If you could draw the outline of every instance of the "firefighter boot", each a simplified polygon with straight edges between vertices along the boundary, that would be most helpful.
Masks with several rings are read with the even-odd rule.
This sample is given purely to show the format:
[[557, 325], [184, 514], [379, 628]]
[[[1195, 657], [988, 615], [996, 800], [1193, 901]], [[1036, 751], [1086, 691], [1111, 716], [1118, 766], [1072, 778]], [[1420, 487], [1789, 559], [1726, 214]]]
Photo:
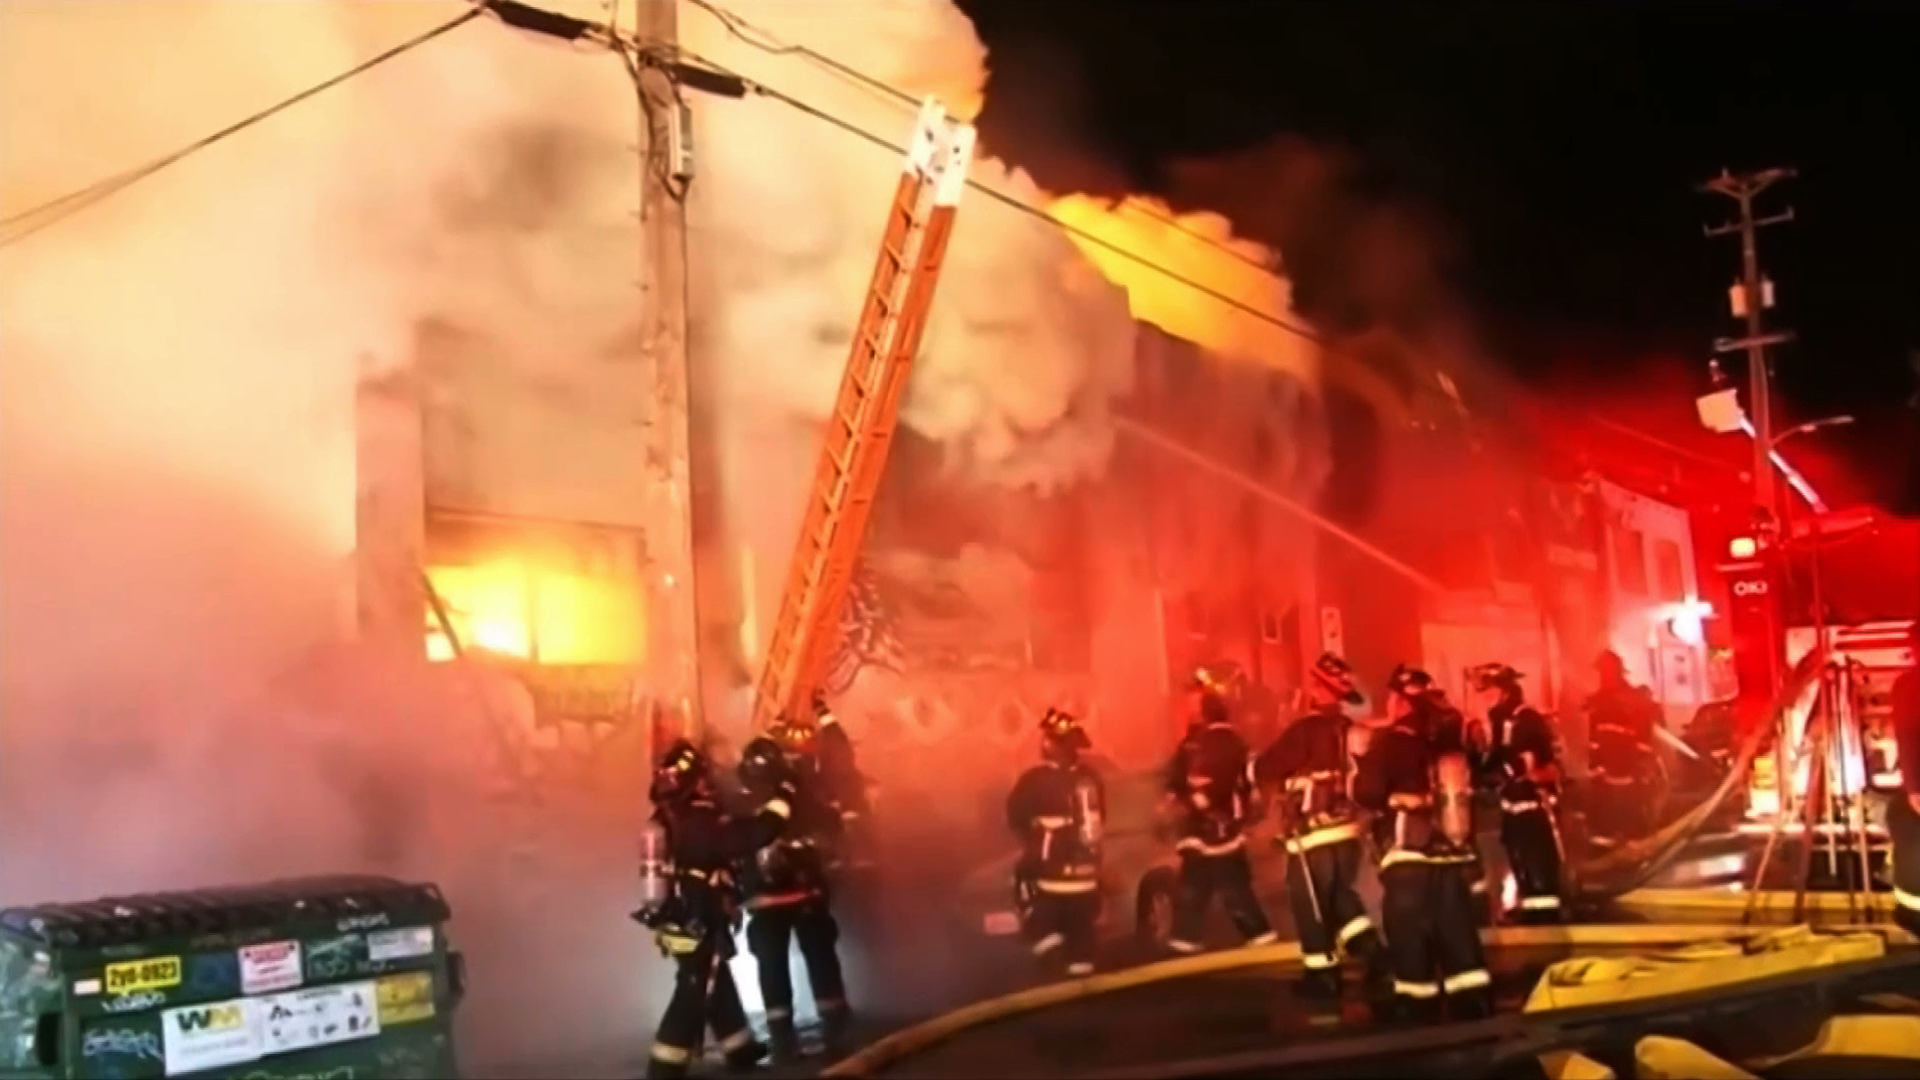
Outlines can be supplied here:
[[723, 1059], [726, 1066], [730, 1071], [747, 1071], [753, 1069], [768, 1058], [768, 1046], [752, 1038], [744, 1043], [726, 1052]]
[[1376, 933], [1368, 931], [1354, 937], [1346, 947], [1347, 955], [1362, 965], [1364, 994], [1367, 1001], [1377, 1003], [1390, 1000], [1393, 994], [1392, 979], [1388, 955]]
[[851, 1012], [845, 1002], [820, 1006], [820, 1015], [823, 1043], [827, 1054], [831, 1057], [840, 1057], [852, 1049]]
[[1306, 970], [1295, 984], [1295, 994], [1304, 1000], [1320, 1002], [1331, 1002], [1339, 999], [1342, 987], [1338, 968]]
[[1490, 1018], [1494, 1015], [1495, 1005], [1491, 989], [1482, 987], [1449, 993], [1445, 999], [1447, 1018], [1457, 1022], [1468, 1022]]
[[1383, 1004], [1385, 1015], [1397, 1023], [1426, 1025], [1440, 1022], [1445, 1019], [1444, 1002], [1438, 997], [1414, 997], [1395, 993]]
[[656, 1051], [655, 1055], [650, 1057], [645, 1074], [646, 1080], [679, 1080], [690, 1075], [691, 1063], [690, 1058], [679, 1060], [663, 1060], [661, 1055]]
[[802, 1055], [799, 1037], [793, 1020], [788, 1017], [776, 1020], [770, 1019], [768, 1023], [768, 1043], [773, 1063], [777, 1065], [788, 1065], [799, 1061]]

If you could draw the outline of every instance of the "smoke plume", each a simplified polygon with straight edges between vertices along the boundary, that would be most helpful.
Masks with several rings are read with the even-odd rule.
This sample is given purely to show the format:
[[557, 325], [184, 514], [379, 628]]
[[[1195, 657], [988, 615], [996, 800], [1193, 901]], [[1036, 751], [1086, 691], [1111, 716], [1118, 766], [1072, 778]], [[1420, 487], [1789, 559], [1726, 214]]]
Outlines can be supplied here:
[[[431, 669], [344, 643], [352, 625], [353, 389], [360, 378], [415, 369], [428, 387], [430, 502], [508, 505], [525, 514], [596, 519], [595, 502], [628, 502], [645, 474], [622, 448], [647, 403], [594, 390], [593, 377], [621, 383], [637, 355], [634, 99], [614, 58], [530, 38], [483, 19], [57, 221], [11, 222], [0, 251], [0, 614], [10, 631], [0, 645], [1, 902], [59, 899], [354, 869], [440, 880], [456, 906], [455, 935], [474, 957], [466, 1030], [480, 1071], [610, 1042], [639, 1047], [649, 988], [663, 985], [622, 916], [630, 874], [623, 804], [511, 819], [496, 799], [492, 733], [512, 692], [461, 666]], [[714, 367], [725, 490], [744, 540], [767, 567], [786, 559], [806, 473], [866, 283], [899, 157], [771, 100], [701, 101], [693, 249], [704, 362]], [[13, 215], [159, 157], [461, 13], [446, 2], [22, 2], [0, 5], [0, 211]], [[1009, 485], [1048, 487], [1097, 470], [1107, 449], [1106, 401], [1128, 387], [1130, 326], [1123, 301], [1048, 223], [977, 197], [964, 208], [905, 422], [946, 449], [953, 467]], [[804, 5], [738, 4], [753, 22], [834, 51], [914, 93], [938, 92], [963, 115], [978, 107], [982, 53], [965, 20], [943, 2], [899, 0], [808, 27]], [[900, 142], [912, 113], [799, 60], [752, 48], [695, 8], [681, 15], [688, 48]], [[980, 178], [1025, 200], [1039, 197], [1025, 177], [983, 161]], [[551, 1021], [533, 1034], [504, 1010], [537, 999]]]
[[[455, 905], [454, 941], [471, 954], [473, 990], [462, 1027], [470, 1063], [484, 1074], [512, 1061], [563, 1062], [609, 1041], [637, 1054], [658, 976], [624, 913], [631, 885], [629, 805], [514, 820], [496, 799], [489, 726], [504, 716], [485, 673], [399, 661], [351, 645], [355, 381], [411, 364], [425, 325], [465, 342], [482, 389], [557, 375], [562, 357], [606, 354], [633, 322], [631, 98], [616, 60], [572, 54], [480, 21], [28, 235], [44, 216], [8, 224], [0, 259], [0, 617], [10, 629], [0, 648], [0, 902], [17, 903], [364, 870], [439, 881]], [[0, 204], [6, 217], [144, 164], [461, 13], [461, 3], [102, 3], [0, 5]], [[568, 407], [533, 400], [522, 423], [489, 434], [527, 457], [526, 485], [557, 469], [542, 420]], [[556, 1024], [536, 1033], [510, 1020], [533, 997]]]
[[[914, 96], [934, 95], [963, 119], [977, 112], [985, 74], [983, 50], [968, 21], [944, 0], [884, 0], [850, 9], [761, 1], [726, 4], [724, 12], [682, 5], [681, 39], [694, 54], [819, 109], [855, 132], [767, 97], [697, 102], [698, 142], [705, 150], [692, 213], [705, 352], [717, 364], [715, 424], [730, 532], [754, 557], [751, 603], [769, 624], [824, 419], [834, 400], [902, 158], [897, 150], [872, 144], [861, 131], [904, 146], [916, 107], [784, 46], [809, 48]], [[1105, 463], [1108, 401], [1131, 385], [1131, 327], [1125, 304], [1046, 220], [971, 191], [962, 203], [933, 313], [902, 414], [907, 428], [941, 445], [948, 466], [973, 479], [1045, 490], [1093, 474]], [[1040, 196], [1027, 177], [983, 158], [973, 168], [975, 180], [1032, 206]]]

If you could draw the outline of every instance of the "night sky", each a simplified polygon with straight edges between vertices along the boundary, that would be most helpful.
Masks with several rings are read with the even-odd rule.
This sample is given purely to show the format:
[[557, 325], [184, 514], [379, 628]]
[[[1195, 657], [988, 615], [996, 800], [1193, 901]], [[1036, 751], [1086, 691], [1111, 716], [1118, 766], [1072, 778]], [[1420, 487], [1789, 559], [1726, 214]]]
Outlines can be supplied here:
[[1304, 314], [1326, 324], [1420, 318], [1395, 290], [1355, 286], [1356, 206], [1408, 207], [1433, 226], [1433, 281], [1472, 315], [1497, 362], [1535, 385], [1600, 378], [1661, 358], [1702, 374], [1714, 335], [1735, 335], [1725, 295], [1737, 271], [1738, 239], [1706, 239], [1701, 226], [1730, 220], [1735, 203], [1694, 189], [1722, 168], [1796, 167], [1801, 175], [1762, 200], [1765, 211], [1793, 206], [1799, 220], [1762, 231], [1762, 259], [1780, 294], [1772, 320], [1800, 337], [1774, 360], [1785, 421], [1851, 411], [1864, 423], [1831, 435], [1854, 459], [1888, 462], [1890, 445], [1911, 446], [1909, 399], [1919, 390], [1909, 360], [1920, 336], [1920, 7], [1893, 4], [1648, 4], [1203, 0], [960, 0], [990, 49], [993, 72], [982, 130], [989, 147], [1055, 189], [1164, 191], [1184, 210], [1199, 191], [1166, 163], [1187, 158], [1242, 159], [1281, 136], [1347, 152], [1358, 165], [1302, 226], [1274, 213], [1254, 166], [1231, 192], [1216, 184], [1197, 196], [1282, 252]]

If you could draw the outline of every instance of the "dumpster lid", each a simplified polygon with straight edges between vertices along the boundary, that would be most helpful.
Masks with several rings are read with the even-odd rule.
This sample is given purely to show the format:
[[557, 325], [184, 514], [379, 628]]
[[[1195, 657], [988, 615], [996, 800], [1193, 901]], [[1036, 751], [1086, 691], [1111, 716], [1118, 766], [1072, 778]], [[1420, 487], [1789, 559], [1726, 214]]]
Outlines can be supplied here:
[[435, 884], [412, 884], [378, 876], [332, 876], [289, 879], [243, 886], [103, 898], [91, 901], [47, 904], [0, 910], [0, 930], [52, 947], [102, 948], [149, 939], [264, 929], [286, 922], [322, 919], [344, 920], [380, 914], [388, 919], [366, 926], [435, 923], [449, 919], [450, 910]]

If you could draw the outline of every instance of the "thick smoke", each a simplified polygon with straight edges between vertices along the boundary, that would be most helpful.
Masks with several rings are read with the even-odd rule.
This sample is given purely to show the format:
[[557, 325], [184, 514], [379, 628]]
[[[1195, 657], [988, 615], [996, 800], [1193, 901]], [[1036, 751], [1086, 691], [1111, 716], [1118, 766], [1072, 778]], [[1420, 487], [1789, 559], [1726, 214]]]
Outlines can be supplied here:
[[[610, 1041], [636, 1053], [658, 974], [644, 960], [644, 939], [623, 918], [633, 869], [616, 811], [516, 820], [498, 799], [491, 726], [508, 716], [483, 674], [386, 658], [351, 644], [355, 380], [411, 364], [425, 324], [528, 372], [619, 338], [633, 317], [631, 98], [616, 60], [576, 55], [482, 21], [32, 234], [10, 225], [0, 257], [0, 618], [8, 628], [0, 655], [0, 902], [59, 899], [347, 870], [439, 880], [456, 905], [455, 940], [471, 953], [474, 994], [466, 1011], [470, 1061], [565, 1060]], [[4, 209], [7, 216], [158, 157], [462, 12], [460, 3], [101, 3], [0, 4]], [[538, 460], [547, 433], [525, 427], [490, 433]], [[542, 1030], [511, 1022], [529, 999], [541, 1002]]]
[[[806, 47], [912, 95], [934, 95], [962, 119], [979, 111], [985, 53], [968, 20], [944, 0], [881, 0], [856, 6], [748, 0], [724, 3], [724, 17], [697, 5], [680, 5], [680, 37], [690, 53], [831, 115], [825, 120], [768, 97], [694, 101], [700, 161], [690, 216], [698, 334], [696, 352], [713, 372], [711, 426], [725, 503], [724, 564], [749, 568], [741, 577], [750, 655], [767, 636], [826, 416], [837, 391], [903, 157], [897, 149], [874, 145], [861, 131], [904, 146], [916, 107], [785, 46]], [[1111, 446], [1110, 402], [1131, 387], [1133, 329], [1125, 297], [1044, 217], [971, 190], [963, 200], [902, 417], [908, 432], [935, 447], [954, 479], [1009, 491], [1051, 492], [1102, 472]], [[951, 901], [903, 880], [888, 892], [911, 950], [897, 958], [910, 967], [886, 984], [886, 1000], [895, 1008], [949, 1005], [968, 960], [944, 950], [952, 925], [924, 920], [948, 915]], [[975, 180], [1032, 208], [1046, 201], [1026, 176], [982, 157], [971, 172]], [[860, 927], [851, 925], [857, 994], [882, 975]], [[919, 785], [872, 753], [866, 764], [891, 791]], [[896, 467], [886, 499], [903, 499], [907, 470]], [[1017, 597], [1010, 608], [978, 595], [972, 600], [1010, 614], [1032, 597]], [[889, 819], [904, 825], [912, 813], [896, 807]], [[939, 569], [921, 565], [928, 585]]]
[[[360, 378], [415, 367], [428, 384], [430, 422], [477, 427], [466, 472], [428, 465], [438, 484], [504, 489], [560, 516], [643, 475], [631, 457], [591, 440], [635, 418], [569, 381], [580, 363], [629, 364], [635, 356], [634, 100], [618, 62], [480, 21], [28, 236], [11, 225], [0, 258], [2, 665], [0, 901], [63, 898], [347, 869], [440, 879], [459, 909], [455, 932], [475, 957], [468, 1025], [481, 1064], [641, 1039], [646, 988], [660, 985], [624, 912], [629, 806], [514, 823], [497, 799], [492, 727], [513, 710], [477, 671], [424, 667], [345, 643], [352, 623], [353, 389]], [[702, 102], [694, 262], [708, 299], [704, 361], [717, 368], [729, 503], [773, 516], [745, 530], [767, 567], [785, 559], [813, 441], [844, 355], [899, 159], [773, 101]], [[144, 2], [0, 4], [5, 215], [141, 165], [460, 13], [460, 3]], [[1130, 328], [1123, 302], [1048, 224], [974, 197], [965, 208], [906, 419], [972, 476], [1043, 488], [1098, 469], [1106, 450], [1105, 403], [1128, 385]], [[828, 26], [836, 51], [876, 74], [971, 111], [981, 83], [980, 49], [963, 18], [941, 3], [870, 4]], [[681, 18], [690, 48], [894, 139], [904, 139], [912, 114], [809, 66], [715, 37], [690, 7]], [[781, 4], [750, 4], [749, 19], [811, 41]], [[501, 1010], [534, 998], [549, 1021], [536, 1035]], [[1025, 179], [983, 162], [981, 178], [1030, 199]]]
[[[716, 431], [731, 531], [767, 572], [785, 562], [821, 428], [837, 389], [901, 160], [899, 153], [768, 97], [738, 101], [702, 100], [696, 105], [704, 174], [695, 182], [696, 278], [703, 288], [704, 351], [718, 367]], [[950, 465], [973, 479], [1046, 489], [1098, 472], [1110, 443], [1107, 402], [1130, 387], [1132, 331], [1125, 304], [1051, 224], [974, 192], [963, 203], [903, 417], [908, 428], [942, 445]], [[681, 37], [690, 51], [895, 144], [905, 144], [914, 108], [780, 45], [803, 45], [914, 95], [934, 94], [962, 118], [976, 113], [985, 76], [983, 51], [968, 20], [944, 0], [882, 0], [852, 8], [748, 0], [726, 5], [726, 20], [701, 7], [681, 5]], [[983, 159], [973, 168], [976, 179], [1032, 205], [1040, 195], [1025, 176]], [[781, 577], [757, 573], [755, 607], [770, 614]]]

